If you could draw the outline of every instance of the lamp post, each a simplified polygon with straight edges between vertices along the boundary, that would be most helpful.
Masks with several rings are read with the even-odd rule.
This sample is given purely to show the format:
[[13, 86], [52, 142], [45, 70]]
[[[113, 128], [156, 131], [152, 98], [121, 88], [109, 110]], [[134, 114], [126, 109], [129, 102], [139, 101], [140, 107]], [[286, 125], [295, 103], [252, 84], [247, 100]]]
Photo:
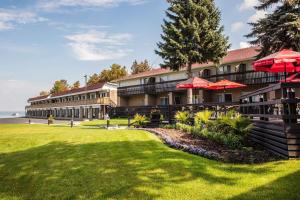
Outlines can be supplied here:
[[84, 108], [85, 112], [85, 117], [89, 117], [87, 115], [89, 114], [85, 111], [88, 111], [86, 110], [87, 104], [87, 75], [84, 76], [85, 80], [85, 96], [86, 94], [85, 99], [85, 104], [84, 102], [85, 106]]

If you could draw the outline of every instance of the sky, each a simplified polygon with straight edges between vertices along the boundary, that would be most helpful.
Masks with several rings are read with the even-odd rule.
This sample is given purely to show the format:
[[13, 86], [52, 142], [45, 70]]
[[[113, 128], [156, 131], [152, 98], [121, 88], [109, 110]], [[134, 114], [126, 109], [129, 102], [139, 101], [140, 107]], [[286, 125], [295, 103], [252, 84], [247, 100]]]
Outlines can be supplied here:
[[[154, 52], [157, 42], [160, 41], [161, 25], [165, 16], [165, 11], [168, 6], [165, 0], [0, 0], [0, 111], [23, 111], [29, 97], [36, 96], [43, 90], [49, 90], [55, 80], [67, 79], [70, 84], [78, 80], [83, 83], [85, 74], [89, 75], [97, 73], [115, 63], [123, 65], [129, 69], [135, 58], [139, 61], [148, 59], [152, 67], [158, 67], [162, 60]], [[232, 49], [243, 48], [249, 45], [244, 35], [250, 32], [249, 22], [254, 22], [265, 15], [264, 11], [256, 11], [253, 7], [258, 4], [258, 0], [214, 0], [222, 13], [222, 19], [221, 23], [225, 29], [225, 34], [229, 37]]]

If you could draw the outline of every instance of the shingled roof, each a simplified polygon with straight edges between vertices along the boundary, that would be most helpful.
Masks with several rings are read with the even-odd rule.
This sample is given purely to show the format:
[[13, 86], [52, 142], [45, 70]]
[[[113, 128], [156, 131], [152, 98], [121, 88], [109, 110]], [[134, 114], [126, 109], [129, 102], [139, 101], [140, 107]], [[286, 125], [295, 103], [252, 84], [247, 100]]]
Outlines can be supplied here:
[[[228, 54], [221, 60], [221, 64], [227, 64], [237, 62], [252, 60], [256, 59], [255, 58], [258, 54], [258, 47], [250, 47], [246, 48], [228, 51]], [[120, 79], [113, 81], [116, 82], [140, 78], [145, 77], [153, 76], [163, 74], [169, 73], [173, 72], [169, 69], [155, 68], [155, 69], [137, 74], [133, 75], [130, 75]], [[194, 69], [207, 67], [211, 66], [215, 66], [214, 65], [213, 63], [209, 63], [201, 64], [195, 63], [197, 64], [193, 64], [192, 68]], [[186, 69], [182, 69], [183, 72]]]
[[105, 84], [105, 82], [100, 82], [102, 83], [98, 83], [87, 87], [88, 88], [84, 87], [83, 87], [62, 92], [54, 94], [47, 95], [34, 97], [33, 98], [29, 98], [28, 101], [31, 102], [29, 101], [34, 101], [46, 99], [52, 97], [64, 96], [65, 95], [78, 93], [86, 91], [90, 91], [98, 89], [101, 89]]

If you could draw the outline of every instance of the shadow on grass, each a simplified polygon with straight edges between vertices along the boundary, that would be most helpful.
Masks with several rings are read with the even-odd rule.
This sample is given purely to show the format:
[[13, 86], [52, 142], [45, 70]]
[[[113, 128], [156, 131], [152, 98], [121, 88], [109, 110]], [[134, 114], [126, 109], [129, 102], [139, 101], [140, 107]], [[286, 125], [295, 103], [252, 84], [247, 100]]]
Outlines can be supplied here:
[[[181, 152], [172, 150], [164, 146], [159, 141], [118, 141], [114, 142], [108, 142], [81, 144], [71, 143], [56, 142], [22, 151], [10, 153], [0, 154], [0, 196], [17, 197], [23, 199], [107, 199], [111, 198], [118, 199], [154, 199], [160, 197], [159, 190], [164, 187], [199, 179], [209, 184], [221, 184], [234, 186], [237, 180], [229, 176], [214, 175], [208, 168], [212, 168], [231, 171], [236, 167], [220, 167], [220, 163], [203, 159]], [[250, 173], [264, 173], [261, 171], [257, 170]], [[250, 171], [245, 171], [241, 169], [240, 173], [247, 173]]]
[[19, 152], [0, 154], [0, 196], [18, 197], [24, 199], [72, 199], [79, 198], [86, 199], [90, 198], [95, 199], [105, 199], [109, 198], [124, 199], [153, 199], [160, 195], [154, 192], [163, 187], [196, 179], [202, 179], [211, 184], [219, 183], [226, 184], [234, 184], [235, 180], [227, 177], [217, 176], [207, 172], [206, 167], [207, 162], [211, 161], [200, 162], [185, 153], [169, 150], [156, 141], [121, 141], [115, 142], [85, 144], [53, 143]]
[[268, 199], [289, 200], [299, 200], [300, 198], [300, 170], [296, 172], [280, 178], [270, 183], [254, 189], [240, 195], [233, 198], [230, 199], [232, 200], [247, 200], [264, 199]]

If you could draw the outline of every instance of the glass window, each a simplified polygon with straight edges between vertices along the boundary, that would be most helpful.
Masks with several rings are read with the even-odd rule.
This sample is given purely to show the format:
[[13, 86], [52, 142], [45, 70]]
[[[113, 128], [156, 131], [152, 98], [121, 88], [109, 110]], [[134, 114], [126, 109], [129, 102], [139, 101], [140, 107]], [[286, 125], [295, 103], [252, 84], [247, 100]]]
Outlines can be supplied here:
[[169, 104], [169, 100], [168, 97], [161, 97], [160, 100], [160, 105], [168, 105]]
[[175, 95], [174, 100], [175, 105], [180, 105], [181, 104], [181, 100], [180, 96], [176, 96]]

